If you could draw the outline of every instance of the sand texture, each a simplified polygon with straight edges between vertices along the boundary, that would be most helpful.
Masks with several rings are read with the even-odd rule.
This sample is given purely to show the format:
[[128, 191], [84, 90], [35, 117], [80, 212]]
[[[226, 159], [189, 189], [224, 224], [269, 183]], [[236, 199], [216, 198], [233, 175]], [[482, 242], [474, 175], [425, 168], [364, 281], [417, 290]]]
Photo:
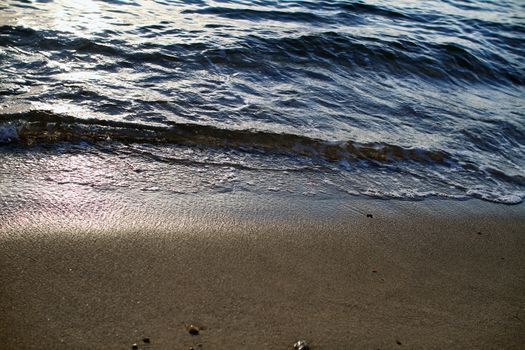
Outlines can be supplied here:
[[[303, 339], [314, 349], [524, 349], [525, 339], [525, 219], [523, 206], [503, 206], [474, 201], [439, 201], [405, 202], [368, 200], [332, 201], [241, 196], [231, 194], [197, 203], [183, 202], [169, 215], [161, 210], [140, 220], [131, 213], [101, 219], [99, 225], [80, 225], [82, 216], [69, 226], [60, 222], [60, 213], [39, 220], [37, 214], [27, 221], [5, 218], [0, 230], [0, 349], [131, 349], [133, 344], [145, 349], [291, 349], [294, 342]], [[192, 323], [200, 333], [192, 336], [187, 327]], [[155, 204], [146, 201], [145, 207], [154, 208]]]

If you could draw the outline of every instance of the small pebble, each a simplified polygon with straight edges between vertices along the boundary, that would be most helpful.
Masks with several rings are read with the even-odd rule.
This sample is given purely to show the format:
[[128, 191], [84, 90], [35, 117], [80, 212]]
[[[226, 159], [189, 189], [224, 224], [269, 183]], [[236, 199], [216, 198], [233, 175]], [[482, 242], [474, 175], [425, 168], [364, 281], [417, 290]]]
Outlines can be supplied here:
[[192, 335], [198, 335], [199, 333], [199, 328], [191, 324], [187, 327], [189, 333]]
[[373, 273], [377, 273], [377, 270], [372, 270]]
[[149, 344], [151, 343], [150, 338], [146, 337], [145, 337], [142, 339], [144, 343]]
[[297, 350], [309, 350], [309, 347], [305, 340], [299, 340], [301, 341], [297, 341], [294, 345], [294, 349]]
[[398, 345], [402, 345], [402, 343], [398, 340], [396, 342]]
[[133, 345], [132, 343], [132, 348], [133, 350], [137, 350], [138, 348], [138, 346], [135, 342]]
[[366, 214], [367, 218], [373, 218], [373, 215], [371, 214], [367, 214], [367, 216]]
[[477, 232], [478, 235], [482, 235], [482, 233], [481, 232]]

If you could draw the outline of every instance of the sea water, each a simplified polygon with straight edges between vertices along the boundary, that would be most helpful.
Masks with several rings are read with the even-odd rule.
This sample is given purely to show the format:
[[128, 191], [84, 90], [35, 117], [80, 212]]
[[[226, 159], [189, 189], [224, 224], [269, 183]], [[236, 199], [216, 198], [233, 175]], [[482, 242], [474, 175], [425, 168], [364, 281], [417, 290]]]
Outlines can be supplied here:
[[0, 192], [4, 207], [20, 207], [36, 187], [51, 188], [55, 202], [87, 192], [146, 191], [171, 195], [242, 191], [323, 198], [354, 195], [382, 198], [421, 199], [429, 197], [467, 199], [472, 197], [512, 205], [525, 199], [525, 4], [519, 0], [488, 1], [470, 0], [382, 1], [160, 0], [5, 0], [0, 3]]

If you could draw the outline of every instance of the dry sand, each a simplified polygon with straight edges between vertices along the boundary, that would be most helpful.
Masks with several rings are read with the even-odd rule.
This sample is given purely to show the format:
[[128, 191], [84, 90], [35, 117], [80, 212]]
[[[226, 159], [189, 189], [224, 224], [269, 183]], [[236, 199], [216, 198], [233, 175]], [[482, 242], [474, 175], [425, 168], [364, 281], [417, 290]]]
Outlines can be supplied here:
[[[192, 200], [186, 198], [170, 206], [161, 205], [165, 199], [137, 198], [137, 208], [111, 214], [90, 210], [72, 217], [61, 211], [31, 210], [25, 220], [4, 212], [0, 226], [0, 349], [131, 349], [132, 344], [149, 349], [290, 349], [295, 341], [303, 339], [316, 349], [525, 349], [525, 206], [503, 206], [473, 200], [464, 202], [431, 200], [420, 202], [383, 201], [366, 199], [326, 200], [272, 197], [230, 193]], [[186, 328], [190, 323], [200, 327], [199, 335], [190, 335]], [[140, 341], [144, 337], [150, 338], [150, 345]]]

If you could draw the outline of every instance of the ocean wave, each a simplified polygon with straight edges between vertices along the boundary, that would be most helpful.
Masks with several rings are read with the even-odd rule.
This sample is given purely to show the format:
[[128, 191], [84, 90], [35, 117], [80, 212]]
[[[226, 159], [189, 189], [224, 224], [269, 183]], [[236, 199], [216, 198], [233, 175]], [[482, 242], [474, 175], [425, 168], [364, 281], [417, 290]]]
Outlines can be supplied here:
[[324, 32], [299, 37], [267, 38], [252, 36], [239, 47], [224, 49], [212, 49], [202, 52], [203, 56], [216, 64], [229, 64], [241, 68], [283, 62], [290, 64], [342, 67], [346, 70], [367, 70], [368, 75], [372, 72], [384, 72], [394, 76], [410, 75], [443, 80], [457, 79], [469, 82], [509, 82], [520, 85], [525, 85], [525, 75], [520, 68], [495, 53], [484, 57], [470, 49], [454, 43], [427, 43], [404, 40], [386, 40], [373, 37], [365, 37], [333, 32]]
[[[472, 197], [499, 203], [514, 204], [522, 202], [524, 196], [525, 177], [520, 174], [508, 174], [500, 169], [467, 162], [445, 151], [406, 147], [385, 143], [361, 143], [349, 140], [334, 142], [298, 135], [249, 130], [224, 129], [210, 125], [173, 123], [169, 126], [140, 124], [121, 121], [94, 119], [84, 119], [43, 110], [31, 110], [27, 112], [0, 114], [0, 142], [11, 146], [36, 147], [57, 144], [60, 149], [80, 145], [84, 148], [93, 146], [115, 155], [125, 155], [131, 162], [134, 156], [160, 163], [193, 167], [212, 167], [236, 169], [240, 171], [278, 172], [291, 171], [332, 178], [327, 184], [345, 192], [381, 198], [391, 198], [416, 200], [430, 197], [461, 198], [466, 199]], [[479, 184], [478, 178], [489, 178], [485, 184]], [[271, 159], [280, 159], [275, 165]], [[43, 149], [56, 149], [47, 146]]]
[[[3, 149], [58, 149], [65, 145], [88, 144], [96, 149], [159, 148], [176, 153], [182, 149], [202, 152], [186, 161], [208, 163], [207, 154], [218, 152], [217, 165], [230, 156], [234, 167], [238, 157], [258, 157], [256, 169], [280, 162], [323, 164], [318, 176], [326, 176], [325, 169], [344, 180], [340, 188], [368, 196], [377, 193], [383, 197], [416, 198], [446, 194], [512, 202], [524, 196], [523, 156], [525, 137], [522, 97], [525, 83], [525, 18], [519, 11], [524, 7], [516, 1], [497, 2], [436, 0], [426, 2], [330, 1], [223, 0], [214, 2], [201, 0], [151, 1], [118, 0], [96, 1], [88, 10], [82, 1], [64, 7], [56, 22], [56, 2], [8, 0], [5, 15], [0, 15], [0, 140]], [[168, 159], [154, 151], [159, 161]]]
[[255, 35], [249, 35], [232, 47], [222, 47], [212, 42], [199, 42], [168, 44], [145, 43], [138, 46], [130, 46], [118, 39], [80, 38], [58, 32], [42, 32], [21, 26], [0, 26], [0, 46], [15, 46], [31, 51], [60, 51], [62, 55], [81, 54], [99, 54], [134, 63], [154, 63], [170, 67], [175, 62], [190, 64], [198, 63], [205, 66], [210, 64], [227, 66], [233, 69], [250, 69], [256, 67], [265, 67], [270, 71], [278, 71], [283, 69], [283, 65], [304, 65], [328, 67], [332, 70], [340, 68], [352, 74], [375, 74], [382, 72], [394, 76], [417, 76], [427, 79], [440, 80], [448, 82], [462, 82], [508, 83], [525, 86], [525, 66], [507, 59], [496, 52], [488, 51], [478, 51], [456, 43], [437, 43], [417, 42], [404, 39], [391, 40], [328, 31], [296, 37], [267, 38]]
[[266, 20], [281, 21], [286, 22], [288, 21], [314, 23], [318, 22], [327, 23], [331, 23], [334, 21], [328, 17], [320, 16], [312, 13], [295, 11], [262, 10], [258, 10], [246, 8], [211, 7], [206, 7], [202, 8], [182, 10], [181, 14], [189, 14], [212, 15], [232, 19], [253, 20], [251, 21]]
[[304, 135], [284, 134], [252, 130], [224, 129], [209, 125], [174, 123], [167, 127], [118, 121], [94, 119], [82, 119], [43, 110], [32, 110], [27, 112], [10, 114], [0, 114], [0, 121], [11, 125], [16, 125], [16, 137], [12, 137], [9, 141], [32, 145], [65, 141], [104, 141], [108, 140], [131, 143], [148, 143], [152, 144], [167, 143], [209, 147], [233, 147], [247, 149], [251, 148], [280, 153], [291, 153], [311, 157], [319, 157], [332, 161], [359, 159], [381, 162], [408, 161], [435, 163], [443, 164], [451, 160], [449, 154], [442, 150], [431, 150], [416, 148], [405, 148], [401, 146], [384, 143], [370, 143], [364, 144], [348, 140], [336, 142], [310, 138]]

